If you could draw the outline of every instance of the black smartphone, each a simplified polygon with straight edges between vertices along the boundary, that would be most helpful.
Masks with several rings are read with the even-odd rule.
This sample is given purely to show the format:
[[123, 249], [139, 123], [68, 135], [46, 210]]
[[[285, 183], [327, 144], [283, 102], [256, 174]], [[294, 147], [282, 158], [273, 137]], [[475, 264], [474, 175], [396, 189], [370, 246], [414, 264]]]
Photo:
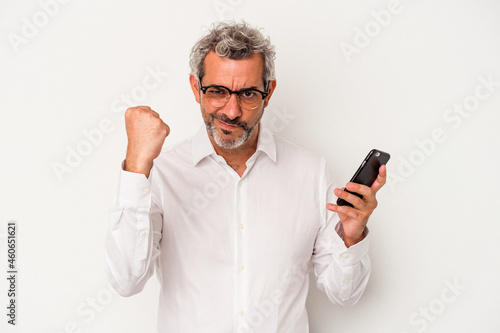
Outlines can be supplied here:
[[[371, 186], [376, 179], [378, 175], [379, 169], [381, 165], [385, 165], [390, 159], [390, 154], [376, 149], [372, 149], [365, 158], [356, 172], [350, 181], [356, 183], [368, 186]], [[341, 206], [345, 205], [348, 206], [353, 207], [353, 205], [346, 201], [338, 197], [337, 205]], [[345, 189], [343, 190], [362, 198], [362, 195]]]

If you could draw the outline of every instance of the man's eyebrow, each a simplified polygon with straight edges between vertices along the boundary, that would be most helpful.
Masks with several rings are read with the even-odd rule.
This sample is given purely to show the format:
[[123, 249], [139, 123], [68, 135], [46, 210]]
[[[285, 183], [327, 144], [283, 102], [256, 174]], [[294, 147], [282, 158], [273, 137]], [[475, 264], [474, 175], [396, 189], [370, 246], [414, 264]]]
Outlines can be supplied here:
[[246, 87], [239, 90], [253, 89], [257, 89], [258, 91], [259, 87], [255, 86], [249, 86], [251, 87]]
[[[223, 85], [217, 84], [210, 84], [205, 87], [222, 87], [232, 91], [235, 91]], [[260, 88], [256, 86], [248, 86], [250, 87], [246, 87], [236, 90], [239, 91], [244, 90], [248, 90], [252, 89], [259, 90]]]

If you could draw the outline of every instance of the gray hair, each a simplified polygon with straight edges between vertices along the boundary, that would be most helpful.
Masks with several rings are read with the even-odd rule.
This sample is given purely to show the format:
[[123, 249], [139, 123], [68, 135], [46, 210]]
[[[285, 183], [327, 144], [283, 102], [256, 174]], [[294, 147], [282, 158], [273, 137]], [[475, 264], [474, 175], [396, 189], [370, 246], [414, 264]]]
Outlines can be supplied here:
[[275, 79], [275, 66], [274, 62], [275, 56], [275, 49], [271, 42], [269, 37], [266, 39], [258, 29], [250, 27], [246, 22], [242, 21], [241, 23], [231, 22], [220, 22], [213, 25], [211, 30], [195, 44], [191, 51], [189, 64], [191, 69], [191, 75], [194, 75], [197, 79], [201, 79], [205, 75], [204, 63], [205, 57], [210, 51], [214, 51], [219, 57], [228, 58], [234, 60], [248, 59], [255, 53], [262, 54], [264, 62], [263, 74], [262, 78], [265, 86], [267, 86], [267, 82]]

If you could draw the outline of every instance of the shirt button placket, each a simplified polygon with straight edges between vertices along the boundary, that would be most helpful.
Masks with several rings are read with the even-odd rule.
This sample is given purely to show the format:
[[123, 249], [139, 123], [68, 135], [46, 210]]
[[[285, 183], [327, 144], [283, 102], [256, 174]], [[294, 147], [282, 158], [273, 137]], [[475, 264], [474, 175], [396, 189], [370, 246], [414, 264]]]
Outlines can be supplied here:
[[244, 179], [240, 179], [237, 183], [235, 188], [236, 198], [235, 217], [236, 245], [236, 262], [237, 266], [236, 279], [236, 291], [235, 289], [236, 300], [235, 304], [238, 316], [241, 319], [245, 312], [246, 305], [248, 304], [247, 298], [246, 300], [248, 281], [246, 262], [247, 250], [245, 232], [244, 234], [247, 212], [246, 184]]

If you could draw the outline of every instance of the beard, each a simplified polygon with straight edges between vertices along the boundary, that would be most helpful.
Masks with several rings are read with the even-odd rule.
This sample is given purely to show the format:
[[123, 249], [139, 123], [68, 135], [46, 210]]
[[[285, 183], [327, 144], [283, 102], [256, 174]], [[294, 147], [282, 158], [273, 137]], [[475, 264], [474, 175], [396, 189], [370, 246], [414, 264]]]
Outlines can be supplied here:
[[[240, 122], [238, 118], [232, 119], [228, 118], [225, 114], [220, 115], [214, 114], [207, 114], [207, 116], [204, 120], [207, 130], [209, 134], [218, 146], [225, 149], [234, 149], [238, 148], [246, 142], [251, 136], [260, 123], [262, 115], [259, 117], [254, 125], [250, 127], [247, 122]], [[214, 119], [217, 119], [228, 124], [233, 125], [239, 126], [243, 131], [239, 136], [235, 137], [231, 137], [232, 132], [224, 129], [220, 129], [221, 133], [217, 130], [214, 124]]]

